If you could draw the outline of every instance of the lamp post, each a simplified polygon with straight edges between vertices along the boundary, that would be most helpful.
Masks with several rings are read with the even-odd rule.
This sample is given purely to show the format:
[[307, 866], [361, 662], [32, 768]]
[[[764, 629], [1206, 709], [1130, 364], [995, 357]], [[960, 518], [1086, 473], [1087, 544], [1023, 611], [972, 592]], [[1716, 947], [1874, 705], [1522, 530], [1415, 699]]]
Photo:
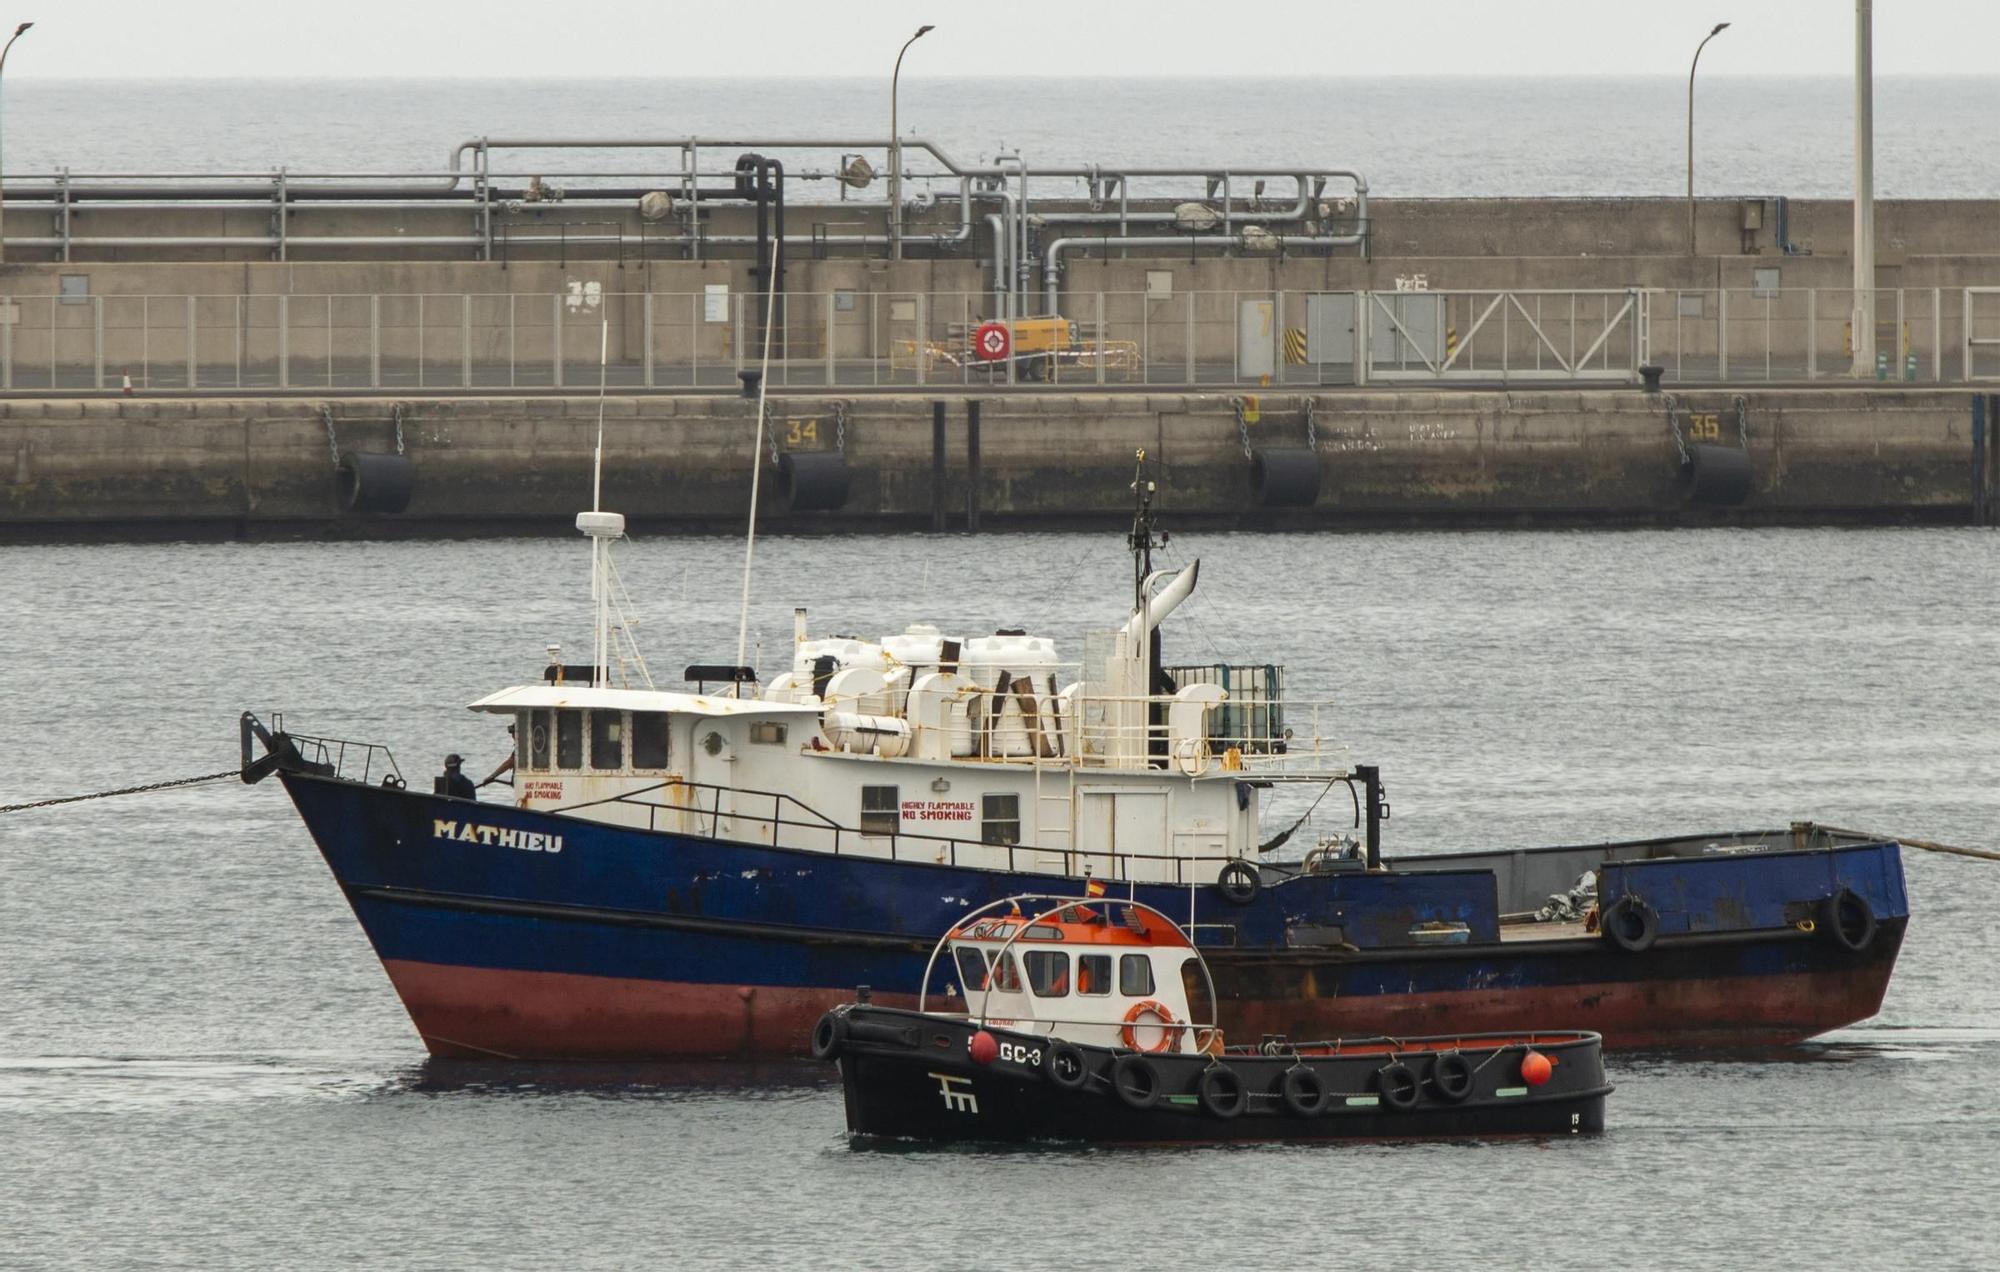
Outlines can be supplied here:
[[[5, 262], [4, 233], [4, 164], [0, 162], [0, 264]], [[11, 50], [12, 44], [30, 29], [34, 24], [30, 22], [22, 22], [0, 50], [0, 72], [4, 72], [4, 64], [7, 51]]]
[[890, 171], [889, 189], [891, 205], [889, 226], [893, 259], [900, 260], [902, 243], [901, 226], [902, 214], [900, 192], [900, 141], [897, 119], [897, 98], [901, 63], [906, 52], [915, 41], [935, 28], [932, 24], [921, 25], [903, 45], [898, 55], [892, 77]]
[[1852, 374], [1858, 378], [1873, 374], [1876, 357], [1875, 271], [1875, 244], [1872, 176], [1872, 0], [1857, 0], [1855, 47], [1855, 171], [1853, 273], [1854, 308], [1851, 318]]
[[1694, 94], [1695, 72], [1702, 51], [1708, 42], [1731, 25], [1728, 21], [1717, 24], [1698, 46], [1690, 67], [1687, 116], [1687, 191], [1689, 252], [1691, 256], [1696, 255], [1696, 207], [1694, 199]]

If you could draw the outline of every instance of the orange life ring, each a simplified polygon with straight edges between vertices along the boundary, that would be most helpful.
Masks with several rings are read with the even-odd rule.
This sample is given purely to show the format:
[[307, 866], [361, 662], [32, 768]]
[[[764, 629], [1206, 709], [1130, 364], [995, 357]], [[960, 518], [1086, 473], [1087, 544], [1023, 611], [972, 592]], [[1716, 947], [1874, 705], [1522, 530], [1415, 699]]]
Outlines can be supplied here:
[[[1158, 1001], [1147, 999], [1134, 1004], [1125, 1015], [1121, 1036], [1125, 1046], [1136, 1051], [1155, 1053], [1167, 1051], [1177, 1044], [1181, 1029], [1167, 1007]], [[1158, 1019], [1161, 1036], [1157, 1046], [1142, 1047], [1137, 1043], [1136, 1026], [1139, 1018], [1150, 1012]]]

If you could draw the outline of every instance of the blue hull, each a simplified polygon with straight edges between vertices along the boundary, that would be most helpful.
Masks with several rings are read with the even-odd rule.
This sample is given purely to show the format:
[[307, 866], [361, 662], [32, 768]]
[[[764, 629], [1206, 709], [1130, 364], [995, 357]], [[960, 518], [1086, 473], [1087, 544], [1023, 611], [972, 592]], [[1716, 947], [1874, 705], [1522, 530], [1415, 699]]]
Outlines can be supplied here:
[[[800, 851], [641, 830], [288, 772], [283, 780], [428, 1045], [435, 1053], [553, 1059], [802, 1053], [816, 1016], [866, 983], [884, 1003], [913, 1002], [934, 942], [966, 908], [1022, 891], [1081, 892], [1076, 878]], [[1136, 884], [1134, 896], [1191, 926], [1217, 977], [1222, 1025], [1234, 1039], [1550, 1029], [1596, 1029], [1610, 1046], [1740, 1045], [1792, 1041], [1869, 1016], [1879, 1007], [1908, 916], [1898, 847], [1887, 843], [1616, 863], [1603, 867], [1602, 894], [1647, 898], [1657, 914], [1657, 943], [1637, 954], [1600, 939], [1501, 940], [1493, 873], [1468, 866], [1295, 876], [1267, 886], [1248, 904], [1234, 904], [1213, 887]], [[1877, 924], [1864, 948], [1849, 948], [1803, 920], [1843, 889], [1864, 900]], [[1418, 934], [1427, 923], [1464, 927], [1460, 944], [1426, 945]], [[945, 993], [952, 978], [938, 971], [930, 992]]]

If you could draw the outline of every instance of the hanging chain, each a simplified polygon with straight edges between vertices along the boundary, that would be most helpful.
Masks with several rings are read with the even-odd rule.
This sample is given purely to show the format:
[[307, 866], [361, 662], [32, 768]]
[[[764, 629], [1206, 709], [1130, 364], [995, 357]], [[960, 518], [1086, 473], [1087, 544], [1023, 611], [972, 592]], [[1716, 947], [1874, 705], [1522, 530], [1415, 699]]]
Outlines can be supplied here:
[[1679, 406], [1675, 397], [1670, 394], [1662, 395], [1662, 401], [1667, 413], [1668, 422], [1676, 445], [1680, 460], [1683, 466], [1689, 465], [1691, 459], [1679, 423]]
[[1316, 398], [1308, 396], [1303, 400], [1303, 410], [1306, 434], [1309, 450], [1316, 452], [1317, 448], [1317, 442], [1315, 418]]
[[775, 430], [770, 427], [770, 417], [768, 409], [768, 401], [763, 401], [759, 406], [761, 423], [768, 443], [770, 454], [770, 462], [774, 468], [780, 465], [780, 454]]
[[404, 409], [402, 404], [398, 403], [392, 406], [392, 420], [394, 425], [396, 454], [401, 457], [405, 452], [405, 447], [403, 427], [403, 417]]
[[1255, 460], [1248, 431], [1245, 404], [1242, 398], [1234, 397], [1231, 401], [1239, 433], [1239, 437], [1246, 460]]
[[837, 400], [833, 404], [836, 434], [835, 439], [837, 452], [844, 456], [846, 417], [847, 404], [844, 400]]
[[1741, 394], [1733, 396], [1732, 400], [1736, 413], [1740, 446], [1747, 452], [1748, 447], [1747, 432], [1747, 399]]
[[332, 412], [329, 405], [321, 404], [320, 411], [325, 425], [333, 466], [337, 469], [339, 465], [340, 457]]

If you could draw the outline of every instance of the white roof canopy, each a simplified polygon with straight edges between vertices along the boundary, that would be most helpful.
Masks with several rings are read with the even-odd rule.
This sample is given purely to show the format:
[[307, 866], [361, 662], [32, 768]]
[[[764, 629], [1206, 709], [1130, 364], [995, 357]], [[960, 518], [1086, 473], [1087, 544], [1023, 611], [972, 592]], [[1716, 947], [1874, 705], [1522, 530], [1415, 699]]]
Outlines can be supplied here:
[[712, 717], [745, 716], [818, 716], [819, 707], [791, 703], [661, 691], [593, 687], [586, 684], [535, 684], [507, 688], [469, 704], [472, 710], [502, 713], [538, 708], [587, 708], [679, 713]]

